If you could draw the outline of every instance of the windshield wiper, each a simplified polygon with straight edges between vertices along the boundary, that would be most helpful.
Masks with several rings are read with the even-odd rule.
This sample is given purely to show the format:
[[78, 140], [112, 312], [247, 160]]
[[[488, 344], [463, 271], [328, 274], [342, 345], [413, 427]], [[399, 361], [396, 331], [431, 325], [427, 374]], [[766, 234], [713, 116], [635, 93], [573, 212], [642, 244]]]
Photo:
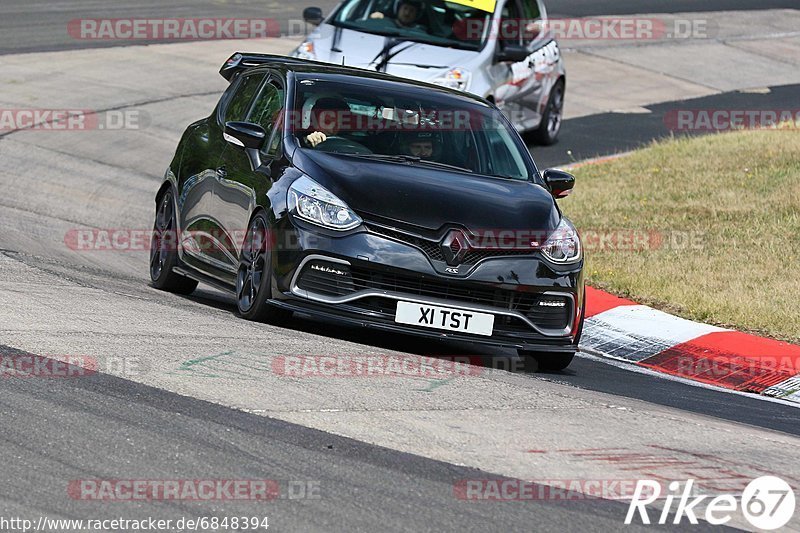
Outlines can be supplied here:
[[428, 69], [445, 69], [450, 67], [446, 65], [432, 65], [428, 64], [410, 63], [393, 63], [393, 65], [398, 66], [411, 66], [419, 68]]
[[463, 172], [474, 173], [474, 171], [470, 169], [463, 167], [448, 164], [430, 160], [421, 159], [418, 163], [424, 165], [432, 166], [450, 169], [461, 171]]
[[384, 46], [384, 47], [375, 59], [373, 59], [373, 62], [381, 58], [380, 62], [375, 67], [376, 71], [381, 72], [381, 71], [385, 72], [389, 62], [393, 57], [417, 44], [413, 42], [407, 46], [399, 50], [393, 52], [393, 49], [406, 41], [403, 40], [396, 37], [388, 37]]
[[388, 29], [384, 31], [378, 30], [367, 29], [361, 26], [344, 22], [338, 21], [332, 21], [331, 25], [338, 27], [381, 36], [390, 37], [396, 37], [400, 36], [402, 32], [395, 30], [390, 30]]
[[451, 169], [466, 172], [473, 173], [473, 170], [455, 165], [451, 165], [435, 161], [423, 159], [420, 157], [402, 154], [398, 155], [372, 154], [346, 154], [355, 157], [385, 161], [423, 165]]
[[401, 155], [375, 154], [344, 154], [354, 157], [382, 160], [387, 161], [405, 163], [417, 163], [423, 160], [420, 157], [400, 154]]
[[342, 53], [342, 51], [339, 46], [341, 39], [343, 27], [339, 26], [335, 26], [334, 34], [331, 42], [331, 46], [330, 50], [333, 52]]

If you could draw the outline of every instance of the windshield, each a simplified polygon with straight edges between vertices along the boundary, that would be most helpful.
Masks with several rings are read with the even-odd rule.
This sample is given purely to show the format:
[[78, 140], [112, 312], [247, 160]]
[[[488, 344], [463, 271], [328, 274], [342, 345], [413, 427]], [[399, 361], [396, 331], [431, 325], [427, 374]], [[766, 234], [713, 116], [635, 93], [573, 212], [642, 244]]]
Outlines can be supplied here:
[[354, 83], [306, 78], [298, 83], [292, 121], [293, 132], [302, 148], [359, 157], [441, 168], [489, 176], [529, 180], [533, 174], [530, 157], [516, 134], [496, 109], [469, 100], [456, 98], [438, 91], [396, 84], [389, 88], [368, 83]]
[[[434, 44], [475, 50], [479, 49], [489, 29], [491, 16], [496, 2], [489, 0], [478, 2], [471, 0], [347, 0], [340, 6], [330, 23], [336, 26], [409, 40], [427, 42]], [[479, 3], [479, 7], [472, 6]]]

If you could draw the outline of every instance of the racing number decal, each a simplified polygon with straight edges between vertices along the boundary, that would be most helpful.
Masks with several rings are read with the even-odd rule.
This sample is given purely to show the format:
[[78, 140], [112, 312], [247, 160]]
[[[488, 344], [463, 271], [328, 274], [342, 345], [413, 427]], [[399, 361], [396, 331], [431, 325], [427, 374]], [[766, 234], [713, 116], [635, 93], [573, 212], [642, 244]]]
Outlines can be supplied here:
[[552, 69], [553, 65], [558, 63], [560, 52], [555, 41], [551, 41], [550, 43], [534, 52], [524, 61], [511, 64], [512, 78], [511, 84], [516, 85], [521, 85], [529, 79], [533, 74], [539, 80], [548, 72]]
[[545, 46], [535, 51], [530, 58], [533, 65], [533, 69], [538, 72], [548, 67], [551, 67], [557, 63], [560, 56], [560, 52], [556, 42], [552, 41]]

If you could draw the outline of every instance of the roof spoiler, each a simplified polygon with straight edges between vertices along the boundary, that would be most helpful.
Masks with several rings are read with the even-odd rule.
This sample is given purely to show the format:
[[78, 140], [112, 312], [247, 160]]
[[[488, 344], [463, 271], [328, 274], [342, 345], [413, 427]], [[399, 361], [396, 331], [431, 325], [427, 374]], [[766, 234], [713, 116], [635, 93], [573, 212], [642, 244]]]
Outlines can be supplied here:
[[252, 67], [265, 64], [285, 63], [296, 63], [303, 62], [303, 60], [280, 55], [270, 54], [263, 54], [243, 52], [237, 52], [230, 57], [223, 65], [220, 70], [220, 75], [230, 82], [236, 75], [245, 70]]

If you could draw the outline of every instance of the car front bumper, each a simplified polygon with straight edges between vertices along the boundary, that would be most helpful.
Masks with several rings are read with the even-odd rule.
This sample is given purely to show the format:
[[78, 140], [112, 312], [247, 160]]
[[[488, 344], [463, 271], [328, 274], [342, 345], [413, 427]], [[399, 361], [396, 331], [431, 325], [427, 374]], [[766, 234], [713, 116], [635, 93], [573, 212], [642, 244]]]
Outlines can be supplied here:
[[[326, 235], [315, 228], [284, 218], [278, 233], [289, 238], [282, 239], [276, 248], [274, 267], [273, 305], [355, 325], [431, 338], [456, 340], [521, 349], [571, 352], [577, 348], [583, 318], [584, 284], [582, 263], [560, 268], [547, 262], [536, 254], [492, 257], [491, 250], [475, 256], [474, 264], [465, 266], [459, 275], [448, 275], [441, 272], [442, 267], [424, 243], [409, 244], [402, 234], [390, 237], [385, 231], [378, 232], [364, 228], [343, 236]], [[397, 323], [395, 315], [398, 301], [495, 315], [494, 330], [491, 336], [432, 329]]]

